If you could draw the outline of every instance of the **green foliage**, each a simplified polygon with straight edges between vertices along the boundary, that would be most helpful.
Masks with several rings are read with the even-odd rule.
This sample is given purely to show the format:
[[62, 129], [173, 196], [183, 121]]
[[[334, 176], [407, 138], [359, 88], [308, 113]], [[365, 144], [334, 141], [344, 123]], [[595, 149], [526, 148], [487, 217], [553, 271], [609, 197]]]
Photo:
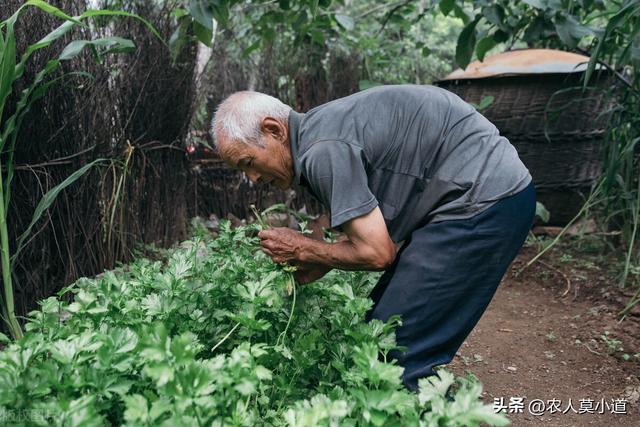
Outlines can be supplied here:
[[459, 36], [456, 48], [456, 61], [463, 69], [470, 62], [476, 45], [476, 29], [479, 19], [475, 19], [464, 27]]
[[53, 296], [40, 302], [40, 309], [30, 313], [24, 338], [8, 345], [0, 355], [0, 410], [43, 414], [37, 425], [175, 425], [376, 426], [451, 426], [506, 425], [508, 420], [480, 401], [481, 385], [471, 378], [457, 379], [443, 370], [439, 377], [421, 381], [420, 395], [404, 390], [400, 377], [403, 369], [384, 360], [395, 346], [394, 329], [399, 320], [363, 322], [364, 316], [372, 302], [364, 296], [377, 280], [375, 274], [334, 272], [321, 281], [296, 290], [297, 302], [289, 294], [291, 273], [274, 263], [260, 250], [256, 224], [233, 229], [228, 222], [221, 222], [220, 236], [214, 240], [193, 240], [167, 252], [164, 260], [137, 259], [134, 263], [92, 279], [83, 278], [59, 293], [73, 293], [75, 297], [71, 304]]
[[17, 240], [17, 246], [11, 258], [12, 264], [26, 244], [26, 240], [30, 235], [33, 227], [47, 210], [54, 202], [60, 192], [70, 185], [71, 185], [87, 172], [90, 169], [99, 163], [105, 161], [105, 159], [98, 159], [83, 166], [67, 177], [64, 181], [57, 185], [46, 193], [35, 208], [32, 219], [26, 230], [21, 234]]
[[[573, 2], [544, 0], [527, 0], [520, 2], [505, 0], [490, 1], [486, 0], [474, 0], [464, 2], [459, 6], [469, 17], [465, 28], [458, 39], [456, 61], [460, 67], [465, 68], [470, 61], [474, 52], [481, 61], [488, 51], [502, 43], [508, 43], [511, 47], [518, 42], [524, 42], [528, 46], [573, 49], [579, 47], [586, 48], [601, 31], [595, 24], [602, 24], [610, 8], [615, 6], [614, 2], [586, 0]], [[449, 10], [449, 5], [442, 7], [441, 1], [441, 9], [446, 16]]]
[[[279, 95], [292, 105], [297, 97], [290, 88], [298, 74], [305, 70], [315, 74], [320, 68], [330, 75], [329, 83], [340, 79], [340, 69], [333, 70], [327, 58], [342, 57], [359, 63], [357, 80], [362, 80], [361, 89], [384, 83], [390, 84], [409, 83], [424, 84], [439, 79], [450, 72], [454, 64], [455, 39], [464, 22], [458, 15], [445, 18], [438, 16], [432, 5], [415, 2], [398, 2], [386, 4], [369, 0], [355, 3], [344, 2], [284, 1], [254, 1], [228, 2], [229, 18], [225, 25], [214, 25], [213, 30], [231, 42], [224, 45], [225, 56], [248, 65], [248, 75], [256, 72], [263, 60], [276, 70], [270, 70], [278, 82], [268, 82], [269, 87], [278, 87]], [[190, 39], [192, 17], [186, 9], [180, 9], [177, 30], [170, 42], [175, 55]], [[317, 9], [312, 3], [318, 3]]]
[[550, 219], [550, 213], [546, 208], [541, 202], [536, 202], [536, 207], [535, 216], [539, 218], [542, 222], [547, 223]]
[[481, 100], [479, 104], [471, 103], [469, 104], [471, 105], [479, 111], [483, 111], [484, 110], [493, 104], [494, 98], [493, 96], [484, 96]]
[[443, 17], [427, 4], [412, 3], [398, 8], [392, 8], [393, 4], [379, 12], [375, 12], [375, 2], [368, 4], [364, 3], [361, 7], [350, 13], [356, 16], [354, 31], [341, 33], [335, 48], [351, 50], [359, 53], [363, 58], [363, 80], [391, 84], [410, 83], [421, 84], [430, 83], [452, 72], [457, 35], [464, 26], [463, 20], [455, 16]]
[[253, 51], [272, 43], [281, 31], [286, 31], [292, 40], [293, 47], [297, 48], [307, 44], [324, 45], [328, 37], [338, 34], [335, 31], [339, 26], [349, 31], [354, 25], [352, 17], [342, 14], [337, 14], [329, 9], [332, 3], [330, 0], [319, 1], [315, 0], [284, 1], [252, 0], [248, 1], [232, 0], [185, 0], [188, 7], [184, 9], [178, 9], [175, 14], [179, 21], [176, 31], [172, 37], [172, 47], [175, 58], [189, 36], [189, 27], [197, 39], [208, 46], [212, 45], [213, 37], [218, 25], [222, 29], [230, 28], [234, 23], [234, 17], [238, 15], [246, 17], [251, 27], [251, 31], [246, 32], [249, 47], [245, 50], [245, 56]]

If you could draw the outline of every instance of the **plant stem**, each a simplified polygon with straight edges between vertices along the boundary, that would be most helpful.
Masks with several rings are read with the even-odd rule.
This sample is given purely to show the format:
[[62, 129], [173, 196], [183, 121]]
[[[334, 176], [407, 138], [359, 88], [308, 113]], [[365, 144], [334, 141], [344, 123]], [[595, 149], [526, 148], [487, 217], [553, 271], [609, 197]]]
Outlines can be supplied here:
[[633, 228], [625, 261], [624, 269], [620, 284], [624, 288], [627, 279], [631, 263], [631, 259], [634, 251], [635, 241], [636, 236], [638, 232], [638, 228], [640, 221], [640, 179], [638, 179], [638, 188], [637, 188], [635, 205], [636, 209], [635, 212], [632, 212], [633, 224]]
[[[280, 345], [280, 344], [284, 345], [284, 341], [287, 332], [291, 323], [296, 303], [296, 291], [295, 280], [292, 273], [289, 273], [289, 278], [292, 289], [293, 294], [291, 310], [290, 311], [288, 320], [285, 328], [278, 338], [276, 342], [276, 346]], [[282, 342], [279, 341], [282, 339]]]
[[[108, 226], [107, 247], [111, 249], [111, 239], [114, 220], [116, 212], [120, 198], [121, 191], [124, 186], [128, 172], [129, 162], [134, 152], [134, 148], [128, 141], [128, 145], [126, 151], [126, 156], [124, 164], [123, 171], [118, 183], [117, 188], [115, 195], [113, 199], [113, 205]], [[121, 235], [121, 242], [124, 240]], [[122, 226], [122, 219], [120, 224]]]
[[212, 348], [211, 352], [214, 352], [223, 342], [227, 340], [230, 336], [240, 325], [240, 323], [237, 323], [218, 343]]
[[5, 304], [3, 308], [6, 314], [6, 322], [9, 328], [10, 332], [14, 339], [20, 339], [22, 336], [22, 330], [15, 316], [14, 297], [12, 284], [11, 269], [7, 224], [6, 221], [6, 214], [4, 204], [4, 194], [2, 169], [0, 164], [0, 244], [4, 299]]
[[587, 200], [576, 215], [572, 218], [558, 234], [549, 245], [548, 245], [532, 258], [526, 265], [516, 272], [515, 277], [519, 276], [523, 271], [533, 264], [544, 255], [544, 254], [558, 243], [568, 229], [591, 207], [593, 201], [599, 193], [602, 182], [601, 180], [596, 186]]
[[623, 317], [627, 315], [630, 311], [636, 304], [640, 303], [640, 288], [639, 288], [634, 295], [630, 300], [623, 310], [618, 313], [619, 316]]
[[256, 219], [259, 223], [262, 229], [266, 229], [268, 228], [262, 217], [262, 216], [256, 208], [255, 205], [252, 204], [250, 207], [256, 217]]

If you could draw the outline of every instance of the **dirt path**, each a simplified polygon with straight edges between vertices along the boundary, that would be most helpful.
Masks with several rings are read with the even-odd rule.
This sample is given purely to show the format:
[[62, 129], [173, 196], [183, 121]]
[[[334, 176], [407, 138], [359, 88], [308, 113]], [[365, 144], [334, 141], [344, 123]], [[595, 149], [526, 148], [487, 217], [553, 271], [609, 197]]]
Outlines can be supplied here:
[[[507, 409], [518, 410], [518, 399], [510, 402], [510, 398], [525, 398], [523, 411], [509, 414], [514, 426], [640, 426], [640, 353], [640, 315], [637, 311], [620, 324], [616, 315], [629, 295], [611, 286], [611, 279], [588, 258], [563, 257], [564, 262], [537, 264], [516, 278], [513, 274], [536, 252], [531, 248], [525, 248], [503, 281], [490, 306], [449, 367], [458, 374], [473, 372], [484, 384], [484, 400], [491, 404], [503, 397]], [[612, 399], [626, 399], [626, 403], [613, 404]], [[539, 401], [529, 404], [539, 398], [545, 405], [541, 409]], [[610, 333], [603, 338], [604, 330]]]

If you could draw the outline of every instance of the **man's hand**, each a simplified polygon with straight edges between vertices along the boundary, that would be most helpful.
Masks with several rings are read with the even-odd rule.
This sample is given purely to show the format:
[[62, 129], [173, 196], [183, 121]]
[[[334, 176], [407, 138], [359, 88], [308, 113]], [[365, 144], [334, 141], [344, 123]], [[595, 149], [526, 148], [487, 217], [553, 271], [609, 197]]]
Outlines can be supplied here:
[[[380, 210], [377, 206], [370, 212], [346, 222], [343, 226], [348, 240], [330, 243], [305, 237], [300, 233], [288, 228], [275, 228], [262, 231], [258, 234], [264, 251], [277, 263], [289, 263], [293, 265], [307, 264], [324, 266], [330, 269], [335, 268], [346, 270], [383, 270], [389, 267], [395, 259], [397, 248], [388, 233], [385, 222]], [[306, 274], [300, 273], [301, 279]]]
[[261, 239], [261, 244], [264, 252], [271, 257], [274, 262], [279, 263], [289, 263], [294, 264], [300, 260], [298, 256], [306, 238], [300, 233], [287, 227], [279, 227], [260, 231], [257, 236]]
[[305, 263], [300, 261], [299, 256], [300, 250], [311, 240], [298, 232], [289, 228], [281, 227], [260, 231], [258, 236], [261, 240], [261, 244], [264, 252], [271, 257], [274, 262], [279, 263], [289, 263], [298, 269], [294, 272], [294, 277], [298, 283], [303, 284], [309, 283], [322, 277], [332, 269], [330, 267], [318, 264]]

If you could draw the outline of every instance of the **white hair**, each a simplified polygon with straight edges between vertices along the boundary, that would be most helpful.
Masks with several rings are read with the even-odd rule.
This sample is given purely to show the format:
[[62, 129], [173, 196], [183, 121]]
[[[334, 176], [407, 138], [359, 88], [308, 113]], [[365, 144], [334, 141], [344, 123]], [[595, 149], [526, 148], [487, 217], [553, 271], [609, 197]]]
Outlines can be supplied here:
[[213, 118], [211, 130], [214, 136], [214, 142], [222, 137], [230, 141], [239, 141], [247, 144], [261, 146], [261, 122], [266, 117], [271, 117], [287, 124], [288, 116], [292, 108], [282, 102], [276, 98], [262, 93], [251, 91], [241, 91], [233, 94], [228, 97], [219, 105]]

